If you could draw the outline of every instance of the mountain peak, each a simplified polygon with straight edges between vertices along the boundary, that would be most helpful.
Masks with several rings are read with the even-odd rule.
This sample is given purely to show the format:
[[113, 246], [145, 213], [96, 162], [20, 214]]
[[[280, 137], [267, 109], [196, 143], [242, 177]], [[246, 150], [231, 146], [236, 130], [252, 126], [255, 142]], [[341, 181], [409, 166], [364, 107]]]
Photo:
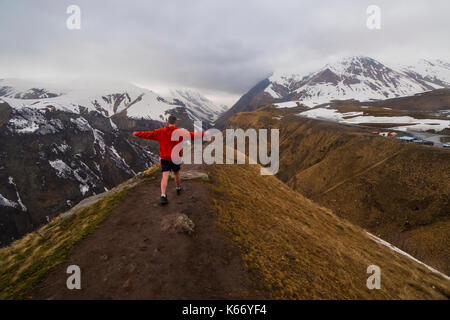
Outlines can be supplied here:
[[372, 62], [379, 63], [378, 61], [370, 57], [362, 55], [356, 55], [352, 56], [348, 56], [342, 57], [336, 61], [339, 63], [348, 64], [348, 63], [367, 62]]
[[324, 66], [322, 70], [328, 69], [339, 75], [350, 74], [359, 74], [365, 70], [375, 69], [379, 69], [381, 70], [387, 68], [382, 63], [372, 58], [364, 56], [351, 56], [345, 57], [340, 59], [333, 63], [329, 63]]
[[181, 106], [185, 108], [186, 117], [189, 122], [201, 119], [208, 127], [223, 111], [223, 107], [217, 105], [196, 91], [185, 89], [176, 90], [172, 91], [170, 96], [164, 97], [148, 89], [139, 87], [129, 82], [116, 79], [88, 78], [69, 79], [58, 81], [37, 79], [33, 80], [15, 79], [0, 79], [0, 97], [14, 107], [19, 108], [25, 107], [37, 109], [46, 109], [50, 106], [55, 109], [75, 113], [80, 113], [80, 106], [89, 111], [96, 111], [108, 117], [125, 111], [128, 117], [139, 119], [143, 118], [160, 121], [171, 110]]

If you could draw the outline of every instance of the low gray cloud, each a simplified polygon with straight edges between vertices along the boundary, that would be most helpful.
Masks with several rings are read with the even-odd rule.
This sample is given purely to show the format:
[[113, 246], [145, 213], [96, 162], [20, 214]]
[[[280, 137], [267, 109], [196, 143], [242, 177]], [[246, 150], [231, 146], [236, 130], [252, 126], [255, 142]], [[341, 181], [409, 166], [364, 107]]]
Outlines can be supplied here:
[[[212, 95], [236, 97], [275, 70], [294, 71], [307, 71], [339, 56], [361, 54], [384, 60], [412, 60], [420, 57], [445, 59], [449, 57], [450, 45], [447, 40], [450, 29], [448, 1], [304, 1], [245, 1], [239, 0], [191, 1], [104, 1], [0, 0], [0, 77], [89, 76], [123, 79], [156, 87], [192, 87]], [[381, 8], [382, 30], [367, 30], [366, 25], [366, 8], [373, 3]], [[66, 27], [66, 7], [76, 3], [81, 9], [81, 30], [70, 31]]]

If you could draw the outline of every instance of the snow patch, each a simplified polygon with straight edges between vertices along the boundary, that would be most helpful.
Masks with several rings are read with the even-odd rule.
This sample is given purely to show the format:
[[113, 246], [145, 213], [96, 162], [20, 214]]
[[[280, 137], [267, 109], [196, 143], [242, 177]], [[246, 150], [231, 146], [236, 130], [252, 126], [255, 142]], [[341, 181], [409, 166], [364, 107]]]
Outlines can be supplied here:
[[110, 124], [114, 131], [117, 131], [118, 129], [117, 125], [113, 122], [111, 118], [109, 118]]
[[338, 112], [338, 110], [327, 108], [314, 108], [316, 109], [311, 109], [304, 112], [300, 113], [301, 116], [304, 116], [309, 118], [322, 119], [344, 122], [351, 119], [344, 119], [344, 117], [353, 117], [358, 116], [363, 114], [363, 112], [352, 112], [342, 113]]
[[10, 176], [8, 179], [9, 183], [14, 186], [16, 192], [16, 196], [18, 200], [17, 201], [22, 210], [22, 211], [26, 212], [27, 210], [26, 206], [23, 203], [20, 196], [16, 185], [13, 178]]
[[56, 154], [60, 153], [64, 154], [65, 153], [72, 148], [68, 145], [64, 143], [63, 144], [57, 145], [55, 145], [52, 149], [52, 151]]
[[1, 194], [0, 195], [0, 206], [4, 206], [8, 207], [17, 208], [19, 206], [18, 203], [15, 202], [7, 199]]
[[290, 101], [286, 102], [278, 103], [273, 104], [278, 108], [290, 108], [299, 106], [296, 104], [298, 103], [302, 103], [299, 101]]
[[263, 91], [267, 93], [272, 96], [270, 97], [277, 98], [281, 98], [283, 97], [272, 89], [272, 85], [270, 85]]
[[92, 130], [92, 128], [89, 123], [86, 119], [80, 116], [81, 117], [76, 118], [72, 118], [70, 119], [71, 123], [73, 123], [79, 131], [83, 132], [87, 132]]
[[81, 192], [83, 196], [89, 191], [89, 186], [87, 185], [80, 184], [80, 192]]
[[99, 146], [101, 153], [102, 154], [106, 153], [105, 152], [106, 145], [103, 138], [104, 133], [102, 131], [92, 128], [92, 130], [94, 137], [94, 144], [96, 144]]
[[450, 277], [429, 266], [405, 252], [391, 244], [383, 240], [368, 232], [366, 232], [372, 239], [381, 244], [389, 248], [394, 251], [403, 255], [420, 264], [424, 266], [431, 271], [440, 275], [444, 277], [445, 279], [450, 280]]
[[57, 176], [61, 178], [68, 179], [72, 173], [72, 170], [64, 161], [60, 160], [57, 160], [53, 161], [49, 161], [49, 163], [53, 169], [55, 169]]
[[371, 116], [362, 116], [363, 112], [354, 112], [340, 113], [337, 109], [323, 108], [315, 108], [300, 113], [299, 115], [310, 118], [329, 120], [342, 123], [354, 124], [369, 123], [380, 123], [403, 124], [407, 125], [407, 127], [400, 126], [391, 128], [391, 130], [408, 131], [408, 130], [425, 131], [432, 129], [439, 131], [443, 130], [446, 128], [450, 128], [450, 120], [432, 119], [417, 119], [410, 116], [395, 116], [389, 117], [385, 116], [381, 117]]
[[42, 113], [38, 110], [34, 110], [30, 108], [22, 108], [14, 110], [12, 118], [9, 120], [7, 125], [9, 130], [14, 133], [23, 134], [28, 134], [37, 133], [42, 135], [55, 133], [63, 129], [63, 125], [61, 121], [57, 119], [53, 119], [47, 120]]
[[[92, 172], [86, 165], [87, 169], [84, 173], [81, 168], [73, 169], [69, 166], [63, 161], [59, 159], [54, 161], [49, 161], [50, 165], [54, 168], [58, 177], [66, 179], [74, 179], [81, 184], [79, 186], [81, 192], [83, 196], [90, 190], [89, 183], [94, 187], [96, 186], [91, 180], [91, 175], [96, 175], [92, 173]], [[86, 178], [82, 178], [82, 174], [86, 176]]]
[[136, 175], [135, 171], [131, 169], [129, 165], [126, 162], [120, 155], [117, 151], [114, 146], [110, 146], [112, 147], [108, 147], [109, 152], [110, 151], [112, 155], [112, 159], [118, 168], [122, 169], [127, 172], [127, 173]]

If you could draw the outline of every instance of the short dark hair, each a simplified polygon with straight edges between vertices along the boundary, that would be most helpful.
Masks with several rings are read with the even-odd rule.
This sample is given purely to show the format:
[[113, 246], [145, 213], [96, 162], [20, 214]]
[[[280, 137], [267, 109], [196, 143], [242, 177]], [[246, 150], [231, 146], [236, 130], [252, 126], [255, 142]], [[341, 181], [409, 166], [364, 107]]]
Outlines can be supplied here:
[[176, 123], [177, 119], [176, 116], [172, 115], [170, 115], [168, 119], [168, 123], [172, 125]]

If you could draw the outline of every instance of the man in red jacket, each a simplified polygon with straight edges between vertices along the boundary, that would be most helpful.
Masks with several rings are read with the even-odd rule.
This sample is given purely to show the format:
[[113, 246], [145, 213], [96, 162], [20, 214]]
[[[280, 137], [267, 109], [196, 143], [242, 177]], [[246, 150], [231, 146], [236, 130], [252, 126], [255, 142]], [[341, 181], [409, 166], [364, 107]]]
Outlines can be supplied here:
[[[164, 205], [168, 203], [166, 192], [170, 171], [173, 171], [176, 185], [176, 192], [178, 196], [181, 193], [180, 164], [177, 164], [172, 161], [172, 151], [175, 146], [180, 143], [183, 139], [180, 135], [189, 135], [190, 139], [194, 139], [203, 137], [205, 133], [201, 132], [191, 132], [185, 131], [177, 132], [180, 140], [172, 141], [172, 135], [175, 130], [181, 130], [176, 127], [176, 116], [170, 115], [168, 119], [168, 126], [151, 131], [141, 132], [134, 132], [133, 135], [140, 138], [158, 141], [161, 160], [162, 173], [161, 188], [161, 204]], [[180, 151], [180, 156], [182, 155]]]

